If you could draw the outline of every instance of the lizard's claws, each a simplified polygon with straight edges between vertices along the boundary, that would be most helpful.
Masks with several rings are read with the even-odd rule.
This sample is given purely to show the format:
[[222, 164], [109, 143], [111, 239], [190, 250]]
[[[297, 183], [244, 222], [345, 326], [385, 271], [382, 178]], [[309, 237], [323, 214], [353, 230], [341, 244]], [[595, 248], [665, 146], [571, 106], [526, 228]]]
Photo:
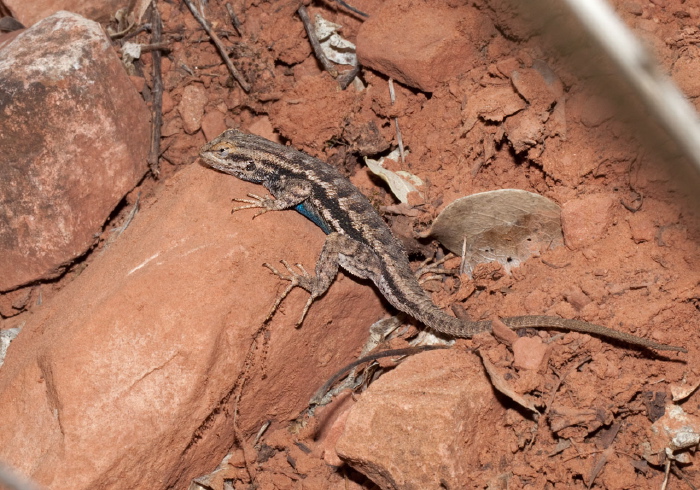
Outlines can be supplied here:
[[296, 325], [300, 326], [304, 319], [312, 303], [319, 294], [315, 291], [317, 282], [316, 277], [309, 274], [301, 264], [295, 264], [302, 273], [296, 272], [286, 260], [279, 261], [284, 265], [289, 273], [288, 275], [284, 274], [268, 263], [262, 265], [267, 268], [274, 274], [284, 280], [289, 281], [289, 284], [283, 293], [278, 298], [265, 319], [264, 322], [268, 322], [284, 299], [294, 287], [300, 287], [311, 293], [311, 295], [302, 312], [301, 316]]
[[306, 271], [302, 264], [295, 264], [301, 273], [295, 271], [287, 261], [281, 260], [280, 262], [284, 265], [289, 273], [289, 275], [285, 275], [268, 263], [264, 263], [263, 266], [269, 269], [274, 274], [284, 280], [290, 281], [293, 286], [298, 286], [310, 292], [313, 290], [313, 283], [315, 278]]
[[442, 276], [449, 275], [459, 275], [459, 269], [445, 269], [442, 265], [447, 261], [455, 257], [456, 257], [453, 253], [449, 253], [444, 257], [431, 263], [429, 263], [431, 259], [428, 259], [421, 263], [418, 268], [414, 271], [414, 275], [421, 285], [431, 280], [438, 280], [442, 278]]
[[236, 207], [232, 209], [231, 213], [245, 209], [258, 208], [263, 208], [255, 214], [252, 219], [271, 210], [270, 203], [270, 199], [259, 196], [255, 194], [250, 193], [246, 195], [253, 199], [249, 199], [233, 198], [232, 201], [246, 203], [248, 205]]

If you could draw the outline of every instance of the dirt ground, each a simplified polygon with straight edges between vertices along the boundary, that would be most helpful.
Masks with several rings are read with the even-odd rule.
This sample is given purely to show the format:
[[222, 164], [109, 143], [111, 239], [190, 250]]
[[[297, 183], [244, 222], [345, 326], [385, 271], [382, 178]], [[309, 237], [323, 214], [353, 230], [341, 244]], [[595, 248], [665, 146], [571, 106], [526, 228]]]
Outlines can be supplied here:
[[[468, 1], [468, 12], [488, 18], [493, 26], [470, 68], [441, 84], [431, 93], [394, 82], [396, 101], [391, 103], [388, 76], [364, 67], [359, 74], [365, 89], [352, 85], [345, 90], [318, 65], [296, 12], [298, 2], [246, 0], [231, 2], [241, 24], [240, 35], [233, 27], [223, 1], [213, 0], [206, 13], [252, 88], [247, 94], [233, 81], [208, 37], [182, 2], [159, 2], [168, 49], [163, 61], [164, 115], [160, 177], [143, 182], [144, 195], [198, 158], [198, 149], [222, 127], [236, 127], [288, 143], [341, 169], [377, 207], [408, 247], [416, 264], [441, 253], [434, 242], [414, 238], [450, 203], [460, 197], [495, 189], [524, 189], [552, 199], [570, 213], [572, 229], [564, 233], [568, 244], [531, 259], [509, 274], [493, 264], [476, 267], [473, 281], [462, 275], [426, 284], [436, 303], [447, 309], [457, 303], [474, 320], [528, 314], [546, 314], [586, 320], [689, 349], [689, 353], [659, 356], [624, 345], [553, 332], [534, 334], [555, 341], [537, 369], [519, 369], [510, 350], [489, 336], [457, 343], [457, 348], [478, 347], [518, 391], [546, 411], [538, 423], [504, 398], [511, 415], [509, 425], [484, 428], [489, 448], [479, 455], [480, 468], [508, 476], [471, 481], [471, 488], [590, 488], [625, 489], [662, 488], [665, 463], [653, 464], [648, 449], [656, 444], [651, 427], [671, 404], [671, 388], [696, 385], [700, 380], [697, 335], [700, 328], [700, 269], [698, 211], [686, 185], [669, 164], [682, 165], [638, 124], [639, 113], [620, 112], [621, 106], [605, 97], [616, 92], [601, 89], [599, 73], [581, 72], [569, 60], [579, 48], [552, 49], [540, 23], [529, 24], [516, 11], [486, 0]], [[619, 1], [612, 2], [624, 20], [636, 31], [698, 107], [700, 56], [697, 45], [700, 9], [689, 0]], [[374, 488], [373, 483], [347, 466], [332, 467], [318, 457], [292, 466], [289, 455], [311, 432], [276, 431], [265, 444], [269, 454], [244, 463], [246, 456], [234, 451], [235, 478], [254, 480], [261, 488], [333, 487]], [[391, 169], [409, 171], [424, 181], [423, 196], [409, 210], [399, 207], [385, 184], [368, 174], [362, 156], [376, 158], [397, 146], [396, 120], [409, 155]], [[521, 110], [512, 112], [502, 89], [512, 90], [514, 70], [552, 74], [552, 92], [533, 95]], [[342, 36], [355, 42], [364, 18], [331, 1], [308, 4], [309, 13], [342, 25]], [[206, 98], [203, 131], [190, 131], [178, 106], [192, 84], [203, 87]], [[691, 453], [685, 462], [674, 463], [674, 472], [699, 485], [696, 457]], [[134, 76], [146, 78], [145, 98], [150, 99], [151, 57], [146, 53]], [[700, 394], [676, 403], [691, 417], [700, 416]], [[357, 0], [352, 6], [375, 16], [384, 2]], [[695, 488], [673, 475], [668, 488]], [[519, 90], [521, 102], [531, 86], [526, 78]], [[150, 35], [142, 32], [135, 40], [148, 44]], [[396, 339], [391, 347], [401, 347], [405, 341]]]
[[[596, 74], [580, 73], [547, 44], [546, 36], [529, 34], [527, 22], [496, 2], [473, 2], [473, 13], [488, 16], [496, 27], [471, 68], [428, 93], [395, 82], [396, 102], [391, 103], [387, 76], [365, 68], [360, 73], [365, 90], [351, 86], [343, 92], [316, 61], [295, 11], [298, 3], [243, 1], [233, 4], [241, 22], [241, 37], [234, 31], [220, 2], [211, 2], [207, 14], [233, 53], [232, 59], [253, 85], [246, 95], [227, 72], [205, 34], [182, 3], [161, 3], [165, 38], [172, 40], [163, 68], [165, 89], [163, 157], [159, 185], [181, 166], [193, 163], [206, 136], [200, 131], [187, 135], [174, 108], [189, 83], [204, 84], [208, 100], [205, 118], [279, 139], [341, 168], [380, 210], [396, 203], [384, 184], [368, 176], [360, 156], [375, 157], [396, 145], [395, 117], [410, 155], [393, 169], [405, 169], [423, 179], [425, 200], [413, 208], [419, 213], [384, 213], [396, 233], [404, 238], [416, 261], [434, 256], [435, 244], [415, 241], [413, 230], [425, 227], [443, 207], [460, 197], [492, 189], [517, 188], [539, 193], [562, 205], [578, 206], [576, 242], [529, 260], [511, 275], [492, 265], [476, 268], [474, 281], [453, 278], [429, 284], [437, 303], [445, 307], [458, 302], [473, 319], [523, 314], [551, 314], [584, 319], [690, 349], [688, 355], [661, 357], [597, 340], [557, 344], [539, 370], [527, 372], [514, 369], [512, 353], [488, 340], [481, 347], [493, 363], [507, 371], [517, 388], [551, 410], [539, 424], [516, 415], [509, 426], [488, 428], [489, 449], [480, 457], [482, 468], [498, 467], [510, 475], [508, 488], [660, 488], [664, 478], [663, 465], [651, 465], [643, 457], [644, 443], [650, 441], [650, 427], [670, 401], [669, 386], [698, 382], [697, 345], [699, 295], [697, 210], [683, 197], [686, 190], [663, 163], [670, 158], [643, 145], [645, 134], [600, 91]], [[693, 52], [699, 12], [684, 1], [616, 2], [619, 13], [638, 32], [680, 84], [694, 85], [683, 60]], [[489, 118], [473, 108], [494, 89], [511, 86], [510, 70], [543, 67], [555, 74], [558, 106], [534, 96], [539, 112], [520, 112], [525, 122], [497, 115], [508, 114], [507, 101], [494, 96]], [[372, 484], [345, 467], [331, 471], [321, 460], [301, 470], [282, 458], [258, 458], [256, 480], [292, 484], [294, 471], [307, 482], [346, 483], [371, 488]], [[354, 42], [363, 19], [332, 2], [310, 4], [309, 10], [343, 26], [342, 35]], [[304, 437], [283, 431], [274, 434], [274, 448], [287, 451]], [[372, 15], [382, 3], [363, 0], [353, 6]], [[682, 405], [687, 414], [699, 415], [698, 395]], [[680, 465], [690, 481], [698, 482], [695, 464]], [[473, 482], [474, 486], [496, 488], [496, 482]], [[147, 56], [143, 73], [151, 86]], [[672, 477], [675, 489], [686, 485]]]

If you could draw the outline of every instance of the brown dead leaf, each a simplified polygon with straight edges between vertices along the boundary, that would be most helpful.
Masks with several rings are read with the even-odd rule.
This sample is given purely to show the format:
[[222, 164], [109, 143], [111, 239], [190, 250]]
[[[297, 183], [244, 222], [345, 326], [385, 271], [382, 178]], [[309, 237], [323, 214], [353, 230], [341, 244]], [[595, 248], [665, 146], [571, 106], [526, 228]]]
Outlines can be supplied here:
[[502, 189], [460, 198], [444, 209], [434, 221], [431, 228], [421, 236], [432, 236], [452, 252], [463, 257], [463, 272], [470, 274], [477, 264], [496, 261], [502, 264], [509, 274], [512, 267], [516, 267], [530, 257], [540, 252], [563, 244], [559, 205], [540, 195], [517, 189]]

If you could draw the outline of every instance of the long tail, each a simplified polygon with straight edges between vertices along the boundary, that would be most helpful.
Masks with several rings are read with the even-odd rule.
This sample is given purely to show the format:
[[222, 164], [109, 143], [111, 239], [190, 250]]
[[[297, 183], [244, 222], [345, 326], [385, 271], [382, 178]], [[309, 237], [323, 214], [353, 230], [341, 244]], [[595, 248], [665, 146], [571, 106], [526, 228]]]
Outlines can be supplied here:
[[[687, 352], [687, 348], [659, 343], [651, 340], [595, 324], [582, 321], [550, 316], [531, 315], [501, 318], [503, 322], [510, 328], [515, 330], [525, 328], [553, 328], [590, 334], [601, 337], [618, 340], [626, 343], [660, 351], [668, 351]], [[448, 315], [431, 303], [432, 308], [426, 304], [418, 311], [407, 312], [432, 329], [449, 336], [461, 338], [470, 338], [474, 335], [486, 331], [492, 331], [491, 321], [465, 321]]]

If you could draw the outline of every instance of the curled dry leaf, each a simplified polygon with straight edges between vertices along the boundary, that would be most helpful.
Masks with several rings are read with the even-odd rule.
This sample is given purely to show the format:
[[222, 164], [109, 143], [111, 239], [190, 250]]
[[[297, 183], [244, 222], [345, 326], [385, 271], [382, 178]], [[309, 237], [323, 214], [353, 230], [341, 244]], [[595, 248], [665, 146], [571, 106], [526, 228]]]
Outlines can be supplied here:
[[433, 223], [430, 229], [420, 236], [424, 237], [433, 236], [450, 251], [463, 257], [462, 272], [470, 275], [476, 264], [496, 261], [501, 263], [507, 272], [516, 267], [530, 257], [545, 250], [563, 245], [563, 238], [560, 216], [560, 207], [552, 201], [540, 195], [517, 189], [505, 189], [481, 193], [458, 199], [443, 210]]
[[343, 26], [333, 23], [324, 19], [321, 15], [317, 14], [315, 18], [314, 30], [326, 57], [330, 60], [338, 64], [357, 66], [356, 48], [355, 45], [338, 34], [338, 32]]
[[487, 372], [492, 385], [495, 389], [512, 400], [516, 403], [532, 412], [539, 417], [540, 414], [533, 402], [513, 390], [503, 376], [498, 371], [494, 365], [479, 351], [477, 351]]
[[700, 381], [692, 385], [671, 385], [670, 389], [672, 394], [672, 398], [674, 402], [676, 402], [684, 400], [694, 393], [700, 385]]
[[383, 167], [383, 163], [385, 158], [396, 160], [398, 156], [398, 150], [394, 150], [391, 154], [378, 160], [369, 159], [365, 157], [365, 162], [371, 172], [386, 181], [393, 195], [402, 203], [408, 203], [408, 195], [412, 192], [420, 193], [414, 185], [422, 185], [422, 181], [416, 176], [404, 171], [394, 172]]

